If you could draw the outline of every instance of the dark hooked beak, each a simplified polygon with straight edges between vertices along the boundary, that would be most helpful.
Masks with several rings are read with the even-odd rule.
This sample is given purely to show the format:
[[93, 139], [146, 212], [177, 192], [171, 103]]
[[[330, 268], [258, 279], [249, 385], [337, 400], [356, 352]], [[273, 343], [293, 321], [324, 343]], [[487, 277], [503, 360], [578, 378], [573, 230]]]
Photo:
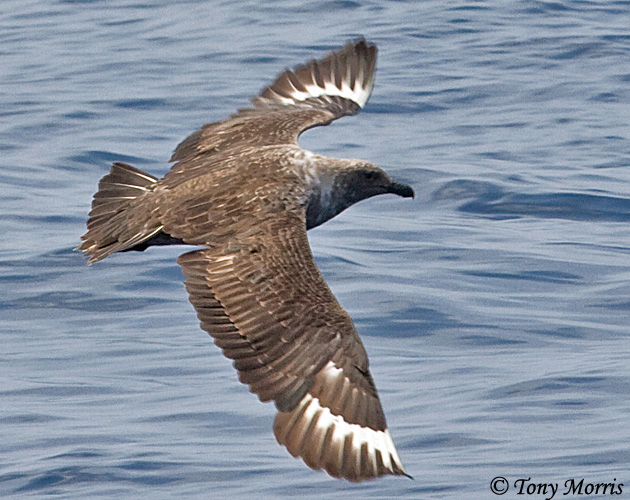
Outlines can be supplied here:
[[388, 190], [389, 193], [395, 194], [405, 198], [414, 198], [415, 194], [413, 190], [410, 186], [403, 184], [392, 182], [389, 187]]

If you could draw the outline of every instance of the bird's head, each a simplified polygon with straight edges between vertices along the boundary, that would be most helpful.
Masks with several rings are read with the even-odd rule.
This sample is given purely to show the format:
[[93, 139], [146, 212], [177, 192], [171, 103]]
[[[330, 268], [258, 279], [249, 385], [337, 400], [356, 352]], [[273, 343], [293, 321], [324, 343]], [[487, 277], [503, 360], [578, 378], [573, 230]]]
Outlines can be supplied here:
[[332, 160], [324, 157], [319, 172], [314, 182], [307, 207], [307, 229], [315, 227], [332, 218], [359, 201], [378, 195], [390, 193], [398, 195], [405, 198], [414, 197], [414, 191], [410, 186], [393, 181], [389, 175], [379, 167], [362, 160]]
[[414, 190], [408, 185], [396, 182], [382, 169], [370, 163], [360, 160], [350, 160], [350, 164], [342, 169], [339, 170], [335, 178], [335, 185], [339, 191], [343, 193], [351, 204], [377, 195], [391, 193], [406, 198], [414, 198]]

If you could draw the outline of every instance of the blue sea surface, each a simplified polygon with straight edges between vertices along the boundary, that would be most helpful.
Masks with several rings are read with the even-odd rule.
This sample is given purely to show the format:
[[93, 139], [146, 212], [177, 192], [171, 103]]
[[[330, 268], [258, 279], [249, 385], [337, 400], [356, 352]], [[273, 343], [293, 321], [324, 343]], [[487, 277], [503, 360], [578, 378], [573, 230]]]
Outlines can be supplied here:
[[[0, 6], [0, 498], [225, 499], [317, 499], [321, 498], [490, 499], [492, 478], [505, 477], [509, 489], [502, 498], [549, 498], [549, 494], [518, 495], [518, 479], [560, 485], [555, 498], [564, 498], [565, 480], [624, 484], [622, 498], [630, 492], [630, 2], [610, 0], [493, 2], [479, 1], [185, 1], [4, 0]], [[374, 93], [362, 114], [305, 133], [301, 145], [329, 156], [364, 158], [416, 188], [416, 200], [382, 196], [360, 203], [308, 235], [318, 264], [335, 295], [353, 317], [370, 357], [372, 370], [399, 454], [414, 480], [390, 477], [354, 485], [311, 470], [276, 443], [271, 429], [276, 408], [256, 401], [198, 323], [175, 259], [184, 249], [175, 247], [120, 254], [88, 268], [84, 255], [71, 251], [79, 242], [96, 185], [113, 161], [125, 161], [160, 177], [169, 169], [168, 158], [177, 143], [204, 123], [222, 119], [242, 106], [282, 70], [321, 55], [361, 35], [378, 44], [380, 52]]]

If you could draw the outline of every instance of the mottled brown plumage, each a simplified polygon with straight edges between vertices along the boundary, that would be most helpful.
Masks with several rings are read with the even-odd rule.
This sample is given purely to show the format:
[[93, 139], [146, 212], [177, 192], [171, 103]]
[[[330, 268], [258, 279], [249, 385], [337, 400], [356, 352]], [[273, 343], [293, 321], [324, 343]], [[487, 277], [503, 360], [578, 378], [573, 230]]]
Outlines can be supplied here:
[[119, 251], [142, 250], [152, 245], [179, 244], [199, 245], [205, 248], [184, 254], [177, 259], [187, 277], [185, 285], [203, 327], [233, 363], [242, 382], [263, 401], [274, 401], [278, 411], [273, 430], [279, 442], [314, 469], [324, 469], [333, 476], [358, 481], [388, 474], [406, 474], [386, 426], [385, 418], [368, 366], [367, 354], [349, 316], [338, 303], [315, 265], [305, 231], [324, 222], [360, 200], [384, 193], [413, 196], [411, 187], [396, 183], [382, 170], [364, 161], [332, 159], [299, 148], [297, 138], [306, 129], [358, 112], [371, 93], [377, 48], [361, 39], [324, 58], [283, 73], [254, 99], [252, 108], [241, 110], [225, 121], [207, 125], [180, 143], [173, 155], [174, 167], [161, 180], [118, 162], [100, 182], [80, 249], [89, 255], [91, 264]]

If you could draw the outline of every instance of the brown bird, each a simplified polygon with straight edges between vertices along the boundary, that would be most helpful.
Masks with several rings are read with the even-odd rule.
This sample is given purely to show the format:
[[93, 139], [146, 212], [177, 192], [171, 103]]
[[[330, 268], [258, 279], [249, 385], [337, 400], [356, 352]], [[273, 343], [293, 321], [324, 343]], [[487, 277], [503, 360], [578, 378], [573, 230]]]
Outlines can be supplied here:
[[360, 200], [387, 193], [413, 198], [412, 187], [394, 182], [383, 170], [363, 160], [327, 158], [298, 147], [298, 136], [306, 130], [361, 111], [371, 93], [377, 53], [377, 47], [360, 38], [324, 58], [284, 72], [252, 101], [253, 107], [239, 111], [224, 121], [206, 125], [179, 144], [170, 160], [176, 164], [161, 180], [130, 166], [117, 162], [100, 182], [79, 250], [86, 251], [91, 264], [119, 251], [143, 250], [152, 245], [185, 244], [204, 247], [177, 258], [187, 279], [185, 285], [202, 325], [237, 369], [241, 381], [264, 402], [274, 401], [278, 411], [273, 428], [277, 441], [313, 469], [324, 469], [332, 476], [358, 481], [389, 474], [407, 476], [393, 443], [370, 371], [367, 354], [351, 319], [333, 295], [316, 266], [307, 239], [307, 230], [323, 223]]

